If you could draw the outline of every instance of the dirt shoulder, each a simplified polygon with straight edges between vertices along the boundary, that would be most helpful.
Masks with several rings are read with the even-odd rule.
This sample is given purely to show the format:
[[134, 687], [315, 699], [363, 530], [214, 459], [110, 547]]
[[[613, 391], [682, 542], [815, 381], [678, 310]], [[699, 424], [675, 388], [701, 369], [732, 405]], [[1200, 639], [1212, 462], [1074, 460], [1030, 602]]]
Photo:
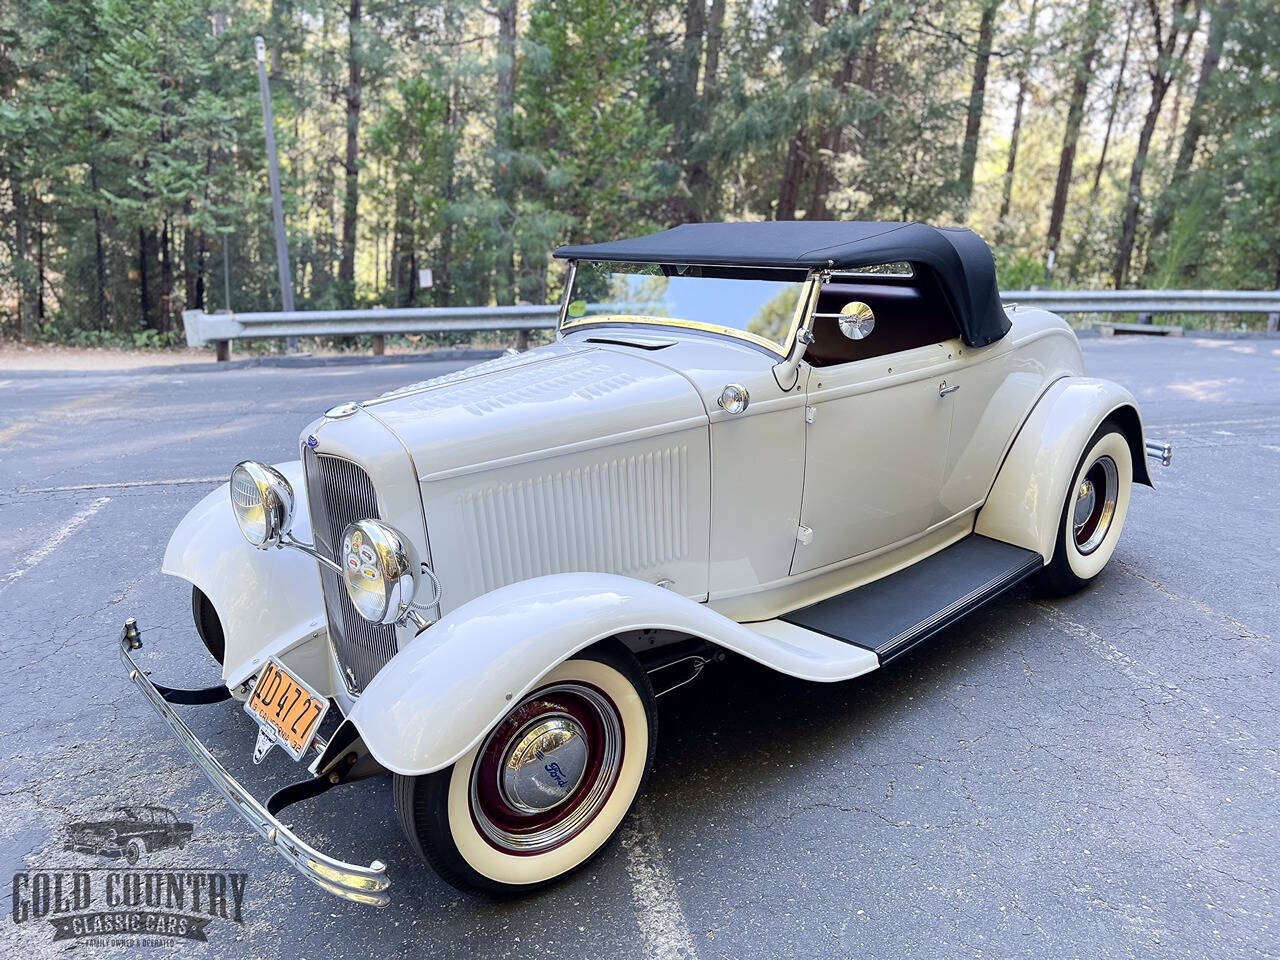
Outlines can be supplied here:
[[0, 371], [20, 371], [33, 370], [98, 372], [184, 364], [215, 363], [213, 350], [192, 349], [172, 350], [130, 350], [103, 348], [82, 348], [57, 345], [44, 345], [0, 344]]

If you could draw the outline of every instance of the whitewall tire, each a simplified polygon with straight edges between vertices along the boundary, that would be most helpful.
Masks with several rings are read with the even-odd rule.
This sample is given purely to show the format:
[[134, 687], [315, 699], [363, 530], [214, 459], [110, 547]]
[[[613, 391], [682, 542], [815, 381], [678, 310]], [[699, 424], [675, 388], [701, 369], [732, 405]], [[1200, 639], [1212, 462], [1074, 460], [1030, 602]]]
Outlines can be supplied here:
[[607, 644], [580, 653], [554, 669], [504, 717], [480, 743], [448, 769], [423, 776], [395, 776], [394, 793], [400, 821], [413, 847], [446, 881], [460, 889], [500, 896], [527, 892], [550, 883], [580, 867], [605, 846], [632, 807], [652, 763], [656, 729], [654, 695], [647, 675], [633, 655], [621, 644]]
[[1044, 582], [1054, 593], [1067, 594], [1081, 589], [1098, 575], [1110, 559], [1121, 535], [1131, 496], [1133, 471], [1132, 454], [1128, 441], [1120, 427], [1111, 421], [1105, 421], [1094, 434], [1079, 461], [1066, 497], [1055, 544], [1055, 552], [1044, 572]]

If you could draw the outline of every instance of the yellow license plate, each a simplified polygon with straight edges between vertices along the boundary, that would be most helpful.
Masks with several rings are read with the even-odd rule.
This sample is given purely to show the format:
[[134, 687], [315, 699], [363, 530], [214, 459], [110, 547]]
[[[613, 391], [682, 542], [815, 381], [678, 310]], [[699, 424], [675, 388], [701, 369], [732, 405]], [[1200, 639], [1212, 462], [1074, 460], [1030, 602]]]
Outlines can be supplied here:
[[272, 658], [259, 676], [244, 708], [257, 722], [264, 732], [296, 760], [300, 760], [316, 734], [330, 702], [300, 679], [291, 674], [278, 660]]

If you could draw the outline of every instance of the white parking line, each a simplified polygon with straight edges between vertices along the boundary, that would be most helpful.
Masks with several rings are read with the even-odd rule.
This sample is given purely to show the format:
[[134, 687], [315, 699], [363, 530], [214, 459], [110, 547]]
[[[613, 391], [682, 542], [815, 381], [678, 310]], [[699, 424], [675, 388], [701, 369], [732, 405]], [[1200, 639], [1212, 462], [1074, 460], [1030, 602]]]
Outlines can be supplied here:
[[637, 907], [637, 918], [647, 957], [659, 960], [681, 957], [696, 960], [698, 956], [678, 896], [675, 883], [666, 865], [658, 836], [642, 800], [623, 829], [621, 839], [627, 853], [627, 869]]
[[218, 476], [153, 480], [149, 481], [104, 482], [35, 488], [20, 487], [17, 492], [23, 494], [70, 492], [100, 489], [123, 489], [143, 487], [178, 485], [191, 485], [223, 482], [227, 480], [226, 474]]
[[3, 583], [8, 584], [21, 578], [45, 559], [78, 528], [110, 501], [111, 497], [101, 497], [93, 500], [90, 504], [73, 516], [51, 536], [23, 559], [20, 566], [5, 577]]

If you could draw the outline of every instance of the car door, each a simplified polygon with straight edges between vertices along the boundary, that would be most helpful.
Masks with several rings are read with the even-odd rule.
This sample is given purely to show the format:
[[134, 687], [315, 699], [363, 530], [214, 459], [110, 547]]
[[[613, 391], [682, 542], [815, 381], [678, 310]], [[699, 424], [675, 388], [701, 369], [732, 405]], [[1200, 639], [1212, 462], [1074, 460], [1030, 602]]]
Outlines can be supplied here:
[[[941, 513], [940, 498], [952, 421], [952, 406], [945, 378], [957, 350], [954, 324], [911, 287], [891, 288], [832, 283], [825, 287], [813, 328], [814, 340], [805, 356], [815, 365], [809, 377], [804, 479], [800, 529], [790, 571], [794, 575], [881, 551], [926, 531]], [[871, 303], [879, 318], [868, 338], [852, 343], [839, 331], [839, 305], [855, 300]]]

